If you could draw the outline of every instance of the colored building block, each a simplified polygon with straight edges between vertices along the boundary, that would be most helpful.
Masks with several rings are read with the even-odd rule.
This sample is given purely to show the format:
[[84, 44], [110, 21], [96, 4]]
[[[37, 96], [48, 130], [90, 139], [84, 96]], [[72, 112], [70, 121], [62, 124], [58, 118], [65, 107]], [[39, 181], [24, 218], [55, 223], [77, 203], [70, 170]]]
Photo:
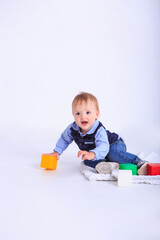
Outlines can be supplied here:
[[119, 170], [118, 177], [118, 187], [126, 187], [131, 185], [132, 183], [132, 171], [130, 170]]
[[147, 175], [160, 175], [160, 163], [148, 163], [147, 166]]
[[125, 163], [127, 164], [119, 164], [119, 169], [124, 170], [131, 170], [132, 171], [132, 175], [137, 175], [137, 166], [133, 164], [129, 163]]
[[56, 170], [57, 166], [57, 158], [52, 156], [50, 156], [43, 154], [41, 159], [41, 163], [40, 167], [48, 169]]

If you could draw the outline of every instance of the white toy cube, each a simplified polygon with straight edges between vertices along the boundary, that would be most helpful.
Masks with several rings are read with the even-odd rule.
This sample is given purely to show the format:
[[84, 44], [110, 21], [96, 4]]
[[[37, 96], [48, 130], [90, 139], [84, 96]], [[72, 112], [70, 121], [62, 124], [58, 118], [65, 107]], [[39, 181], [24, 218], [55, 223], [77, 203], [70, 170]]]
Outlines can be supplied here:
[[130, 170], [119, 170], [118, 177], [118, 187], [123, 187], [130, 186], [132, 183], [132, 171]]

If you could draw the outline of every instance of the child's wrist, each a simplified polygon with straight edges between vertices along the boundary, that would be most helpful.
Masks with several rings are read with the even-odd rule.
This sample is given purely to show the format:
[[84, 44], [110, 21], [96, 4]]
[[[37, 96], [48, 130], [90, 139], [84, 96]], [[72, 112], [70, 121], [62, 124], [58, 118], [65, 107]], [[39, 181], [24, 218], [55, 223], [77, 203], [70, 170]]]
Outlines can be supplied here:
[[91, 151], [90, 152], [91, 156], [94, 160], [95, 156], [95, 153]]

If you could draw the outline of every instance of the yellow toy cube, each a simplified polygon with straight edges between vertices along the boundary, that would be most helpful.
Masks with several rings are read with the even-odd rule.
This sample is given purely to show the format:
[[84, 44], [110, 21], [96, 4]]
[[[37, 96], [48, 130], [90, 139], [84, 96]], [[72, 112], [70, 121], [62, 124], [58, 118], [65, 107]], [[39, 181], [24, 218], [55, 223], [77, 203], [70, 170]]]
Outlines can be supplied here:
[[56, 170], [57, 164], [57, 158], [53, 156], [50, 156], [43, 154], [41, 159], [41, 163], [40, 167], [48, 169]]

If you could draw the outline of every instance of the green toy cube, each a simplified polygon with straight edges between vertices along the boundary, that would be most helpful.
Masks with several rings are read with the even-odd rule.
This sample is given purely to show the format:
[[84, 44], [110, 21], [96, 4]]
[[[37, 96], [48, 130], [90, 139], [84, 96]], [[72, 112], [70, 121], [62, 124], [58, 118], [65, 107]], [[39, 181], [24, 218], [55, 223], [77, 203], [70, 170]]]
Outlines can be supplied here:
[[137, 175], [137, 166], [133, 164], [129, 163], [125, 163], [127, 164], [119, 164], [119, 169], [124, 170], [131, 170], [132, 171], [132, 175]]

